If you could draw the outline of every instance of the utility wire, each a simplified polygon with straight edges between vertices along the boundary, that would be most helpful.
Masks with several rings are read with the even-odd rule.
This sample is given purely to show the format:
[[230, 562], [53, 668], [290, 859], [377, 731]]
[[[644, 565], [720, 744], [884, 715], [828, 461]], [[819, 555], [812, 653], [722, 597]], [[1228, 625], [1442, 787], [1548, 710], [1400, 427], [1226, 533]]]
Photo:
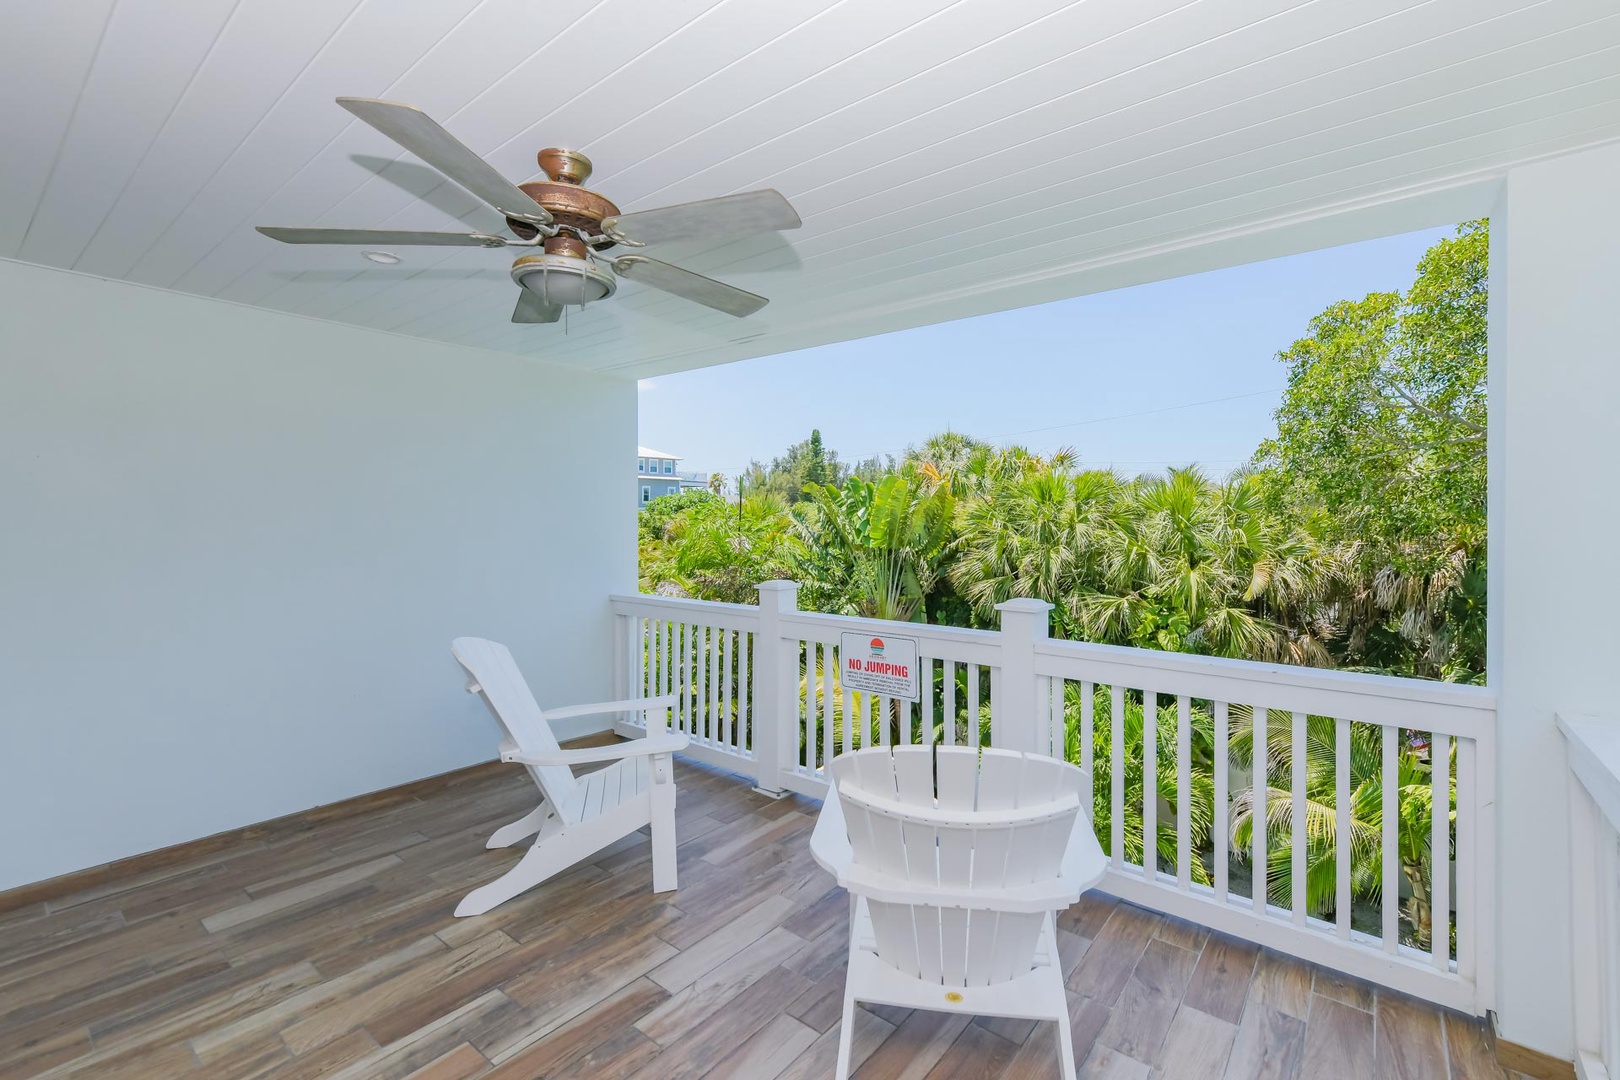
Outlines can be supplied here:
[[[1277, 387], [1234, 395], [1081, 420], [1048, 426], [1024, 429], [985, 436], [985, 440], [991, 440], [1093, 425], [1114, 421], [1160, 414], [1263, 396], [1282, 392], [1287, 387]], [[896, 450], [881, 450], [851, 459], [850, 464], [876, 457], [902, 455], [910, 446]], [[1176, 464], [1182, 459], [1147, 460], [1133, 460], [1115, 459], [1111, 464]], [[733, 471], [735, 475], [743, 475], [752, 465]], [[1246, 459], [1220, 459], [1220, 461], [1240, 461]], [[1211, 458], [1208, 463], [1220, 463]], [[707, 470], [712, 473], [726, 470]]]

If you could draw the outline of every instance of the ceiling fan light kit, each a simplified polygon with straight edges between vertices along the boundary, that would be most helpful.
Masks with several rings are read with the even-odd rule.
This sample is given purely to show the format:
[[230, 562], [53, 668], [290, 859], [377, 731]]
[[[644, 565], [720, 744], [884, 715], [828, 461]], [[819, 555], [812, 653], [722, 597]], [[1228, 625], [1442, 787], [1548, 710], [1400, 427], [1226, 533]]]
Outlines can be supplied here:
[[[513, 184], [415, 106], [373, 99], [344, 97], [338, 104], [500, 212], [515, 239], [484, 233], [258, 227], [258, 232], [283, 243], [515, 247], [531, 249], [514, 261], [510, 275], [522, 290], [511, 320], [518, 323], [557, 322], [565, 306], [581, 306], [610, 298], [618, 291], [615, 274], [740, 318], [755, 313], [769, 303], [765, 298], [638, 252], [648, 245], [676, 240], [728, 237], [798, 228], [802, 221], [783, 195], [768, 189], [625, 214], [606, 197], [583, 186], [593, 170], [589, 157], [577, 151], [551, 147], [538, 152], [537, 162], [549, 180]], [[638, 249], [605, 265], [594, 254], [617, 246]], [[362, 254], [380, 263], [387, 252], [367, 251]]]
[[612, 273], [591, 258], [559, 253], [546, 253], [522, 256], [514, 262], [511, 272], [513, 280], [548, 303], [565, 306], [581, 306], [611, 297], [618, 289]]

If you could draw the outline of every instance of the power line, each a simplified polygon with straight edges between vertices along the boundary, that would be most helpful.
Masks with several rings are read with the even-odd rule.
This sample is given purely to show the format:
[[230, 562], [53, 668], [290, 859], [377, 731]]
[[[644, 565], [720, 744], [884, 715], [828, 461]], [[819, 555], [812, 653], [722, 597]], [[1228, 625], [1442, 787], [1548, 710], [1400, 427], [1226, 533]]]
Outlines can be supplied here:
[[[1154, 415], [1263, 396], [1282, 392], [1287, 387], [1278, 387], [1227, 396], [1081, 420], [1061, 424], [988, 435], [986, 439], [991, 440], [1092, 425], [1125, 419]], [[852, 463], [883, 456], [897, 456], [906, 452], [909, 447], [878, 451], [851, 459]], [[1178, 464], [1182, 459], [1144, 460], [1129, 460], [1117, 459], [1110, 464]], [[1239, 462], [1246, 459], [1211, 459], [1205, 463]], [[739, 476], [752, 466], [751, 461], [749, 465], [735, 471]], [[712, 472], [725, 470], [708, 470]]]

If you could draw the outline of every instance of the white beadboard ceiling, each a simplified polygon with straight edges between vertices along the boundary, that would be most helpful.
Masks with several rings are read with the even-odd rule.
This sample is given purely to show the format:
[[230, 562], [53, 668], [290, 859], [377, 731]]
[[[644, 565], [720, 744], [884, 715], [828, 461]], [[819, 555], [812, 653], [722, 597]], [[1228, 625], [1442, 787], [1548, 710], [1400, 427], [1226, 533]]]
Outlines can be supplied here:
[[[1478, 187], [1512, 164], [1620, 137], [1620, 4], [1609, 0], [610, 0], [79, 0], [6, 4], [0, 11], [0, 257], [631, 376], [659, 373], [874, 333], [1126, 283], [1133, 260], [1359, 207]], [[568, 325], [511, 325], [510, 253], [477, 249], [401, 248], [402, 266], [371, 266], [355, 250], [281, 246], [253, 232], [254, 224], [499, 230], [498, 215], [332, 103], [341, 94], [416, 103], [515, 181], [539, 178], [534, 152], [553, 144], [587, 151], [597, 168], [589, 184], [629, 210], [768, 186], [784, 192], [805, 218], [796, 233], [662, 248], [656, 254], [773, 298], [762, 314], [740, 321], [626, 281], [615, 299], [569, 315]]]

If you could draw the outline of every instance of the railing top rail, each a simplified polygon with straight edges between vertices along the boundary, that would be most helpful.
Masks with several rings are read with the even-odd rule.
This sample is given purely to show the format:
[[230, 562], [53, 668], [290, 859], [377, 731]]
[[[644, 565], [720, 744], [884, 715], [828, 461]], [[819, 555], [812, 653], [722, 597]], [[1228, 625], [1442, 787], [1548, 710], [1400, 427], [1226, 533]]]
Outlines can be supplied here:
[[[1383, 698], [1489, 712], [1496, 710], [1496, 694], [1491, 688], [1400, 677], [1188, 654], [1047, 638], [1036, 643], [1036, 656], [1042, 658], [1088, 661], [1115, 669], [1133, 669], [1148, 687], [1156, 677], [1172, 674], [1292, 688], [1305, 688], [1366, 698]], [[1131, 682], [1132, 677], [1127, 670], [1121, 681]], [[1037, 665], [1044, 675], [1046, 665]]]
[[820, 628], [832, 632], [854, 632], [919, 637], [935, 641], [947, 641], [970, 647], [998, 648], [999, 632], [944, 626], [937, 624], [907, 622], [799, 611], [782, 615], [783, 625], [798, 628]]
[[651, 594], [614, 594], [609, 597], [611, 609], [616, 613], [627, 613], [632, 610], [643, 611], [653, 610], [670, 615], [700, 613], [707, 616], [756, 621], [760, 618], [759, 608], [754, 605], [658, 596]]

